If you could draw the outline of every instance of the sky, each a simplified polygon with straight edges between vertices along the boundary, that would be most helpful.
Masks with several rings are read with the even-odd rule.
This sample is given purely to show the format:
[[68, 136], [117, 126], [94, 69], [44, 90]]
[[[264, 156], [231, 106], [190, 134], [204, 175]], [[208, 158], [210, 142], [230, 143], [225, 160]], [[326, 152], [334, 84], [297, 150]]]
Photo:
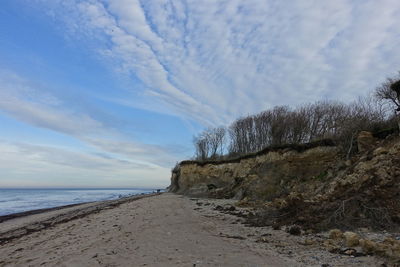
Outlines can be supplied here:
[[0, 187], [143, 187], [160, 188], [168, 186], [171, 168], [179, 161], [193, 156], [192, 137], [205, 128], [229, 124], [238, 117], [256, 113], [278, 105], [296, 106], [319, 100], [337, 100], [347, 102], [367, 93], [400, 70], [400, 0], [339, 0], [331, 1], [309, 0], [106, 0], [2, 0], [0, 4]]

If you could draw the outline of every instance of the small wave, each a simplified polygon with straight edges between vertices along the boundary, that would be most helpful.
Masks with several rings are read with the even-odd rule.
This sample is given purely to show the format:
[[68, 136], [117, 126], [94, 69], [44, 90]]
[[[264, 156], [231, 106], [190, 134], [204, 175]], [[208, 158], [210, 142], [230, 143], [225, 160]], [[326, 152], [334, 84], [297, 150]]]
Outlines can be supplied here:
[[72, 204], [76, 204], [86, 202], [109, 200], [145, 193], [151, 192], [151, 190], [123, 189], [119, 190], [108, 189], [76, 190], [28, 190], [24, 190], [18, 191], [19, 196], [15, 197], [15, 191], [1, 190], [2, 196], [0, 200], [0, 215], [22, 212], [37, 209], [48, 208]]
[[11, 202], [23, 201], [27, 199], [19, 198], [12, 198], [10, 199], [0, 199], [0, 203]]

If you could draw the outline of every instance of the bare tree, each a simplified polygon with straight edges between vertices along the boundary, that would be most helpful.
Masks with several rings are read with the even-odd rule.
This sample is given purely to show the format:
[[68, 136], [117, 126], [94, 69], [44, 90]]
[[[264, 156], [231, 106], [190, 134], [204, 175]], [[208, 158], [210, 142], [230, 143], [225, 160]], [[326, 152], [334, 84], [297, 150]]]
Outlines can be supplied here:
[[391, 84], [390, 89], [393, 90], [391, 91], [396, 93], [396, 99], [394, 102], [397, 108], [396, 107], [395, 113], [397, 116], [397, 120], [399, 131], [399, 136], [400, 134], [400, 79]]
[[218, 151], [222, 156], [224, 147], [226, 131], [224, 127], [219, 127], [217, 128], [211, 128], [206, 130], [205, 134], [206, 134], [210, 152], [210, 157], [215, 159], [218, 155]]
[[400, 111], [400, 80], [395, 81], [397, 80], [390, 78], [388, 78], [382, 85], [377, 88], [375, 93], [378, 99], [381, 100], [385, 100], [390, 105], [395, 106], [396, 110], [396, 111]]
[[229, 129], [229, 133], [231, 140], [230, 146], [229, 150], [231, 154], [243, 154], [247, 153], [252, 152], [251, 147], [251, 141], [253, 137], [252, 131], [253, 129], [252, 125], [253, 123], [253, 118], [249, 116], [247, 117], [241, 118], [235, 121], [230, 125]]
[[400, 132], [400, 73], [397, 78], [387, 78], [387, 80], [380, 86], [376, 89], [375, 94], [375, 95], [378, 99], [379, 100], [383, 101], [392, 108], [394, 109], [394, 113], [397, 118], [397, 122], [399, 130]]
[[289, 132], [288, 141], [290, 143], [303, 143], [308, 141], [307, 137], [309, 133], [310, 121], [307, 110], [305, 107], [300, 107], [295, 111], [290, 113], [289, 118], [289, 122], [290, 128]]
[[205, 160], [209, 157], [209, 147], [207, 143], [206, 137], [204, 135], [200, 134], [201, 135], [196, 136], [193, 138], [193, 142], [195, 147], [196, 152], [196, 159], [204, 161]]
[[290, 111], [289, 107], [285, 106], [277, 106], [279, 107], [275, 107], [272, 111], [271, 122], [270, 132], [271, 140], [271, 144], [274, 145], [278, 145], [289, 142], [288, 141], [289, 117]]
[[271, 112], [269, 111], [265, 111], [253, 116], [254, 129], [256, 136], [257, 141], [255, 147], [254, 146], [255, 151], [261, 150], [262, 149], [270, 145], [271, 143], [271, 139], [269, 134], [271, 130]]
[[221, 155], [223, 154], [225, 141], [226, 131], [225, 127], [219, 127], [217, 128], [209, 128], [205, 130], [197, 136], [194, 137], [193, 140], [196, 152], [196, 158], [203, 161], [209, 158], [213, 158], [214, 159], [218, 157], [218, 154]]
[[392, 91], [396, 92], [396, 98], [397, 102], [396, 100], [395, 102], [398, 107], [397, 111], [400, 111], [400, 80], [395, 81], [397, 82], [392, 83], [390, 87], [392, 90]]

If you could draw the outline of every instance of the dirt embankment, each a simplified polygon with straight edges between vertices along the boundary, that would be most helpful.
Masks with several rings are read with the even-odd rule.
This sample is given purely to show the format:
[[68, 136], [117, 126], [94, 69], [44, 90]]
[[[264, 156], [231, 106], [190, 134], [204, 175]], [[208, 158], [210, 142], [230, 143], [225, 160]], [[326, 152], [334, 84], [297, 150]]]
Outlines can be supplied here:
[[315, 145], [306, 145], [301, 150], [288, 146], [274, 149], [270, 149], [234, 160], [213, 163], [208, 161], [203, 164], [193, 161], [186, 161], [181, 163], [172, 174], [170, 191], [175, 193], [201, 197], [230, 198], [239, 200], [242, 205], [262, 206], [266, 211], [266, 218], [259, 216], [254, 219], [267, 224], [299, 224], [305, 227], [324, 230], [333, 227], [345, 228], [360, 227], [371, 227], [377, 229], [389, 229], [398, 227], [400, 222], [400, 138], [395, 135], [388, 136], [384, 139], [375, 138], [369, 132], [361, 132], [357, 139], [358, 153], [349, 160], [345, 160], [345, 155], [336, 147], [329, 143], [322, 143]]
[[[379, 230], [398, 231], [400, 226], [400, 138], [393, 136], [385, 140], [376, 140], [372, 138], [366, 143], [365, 133], [362, 137], [363, 142], [359, 144], [360, 153], [342, 165], [338, 165], [331, 176], [318, 183], [305, 183], [306, 187], [301, 188], [301, 183], [294, 187], [289, 194], [275, 199], [264, 206], [264, 215], [254, 219], [260, 223], [269, 224], [296, 224], [317, 230], [321, 230], [333, 228], [352, 229], [363, 227]], [[276, 218], [265, 215], [269, 213], [276, 213]]]
[[253, 201], [259, 201], [270, 200], [279, 196], [290, 190], [291, 183], [294, 181], [304, 181], [310, 179], [317, 179], [327, 174], [337, 163], [340, 159], [340, 154], [339, 149], [330, 142], [326, 141], [321, 141], [316, 143], [294, 146], [288, 146], [276, 147], [272, 149], [267, 149], [257, 153], [235, 159], [223, 161], [209, 162], [183, 161], [172, 174], [170, 190], [172, 192], [193, 196], [207, 197], [245, 199]]

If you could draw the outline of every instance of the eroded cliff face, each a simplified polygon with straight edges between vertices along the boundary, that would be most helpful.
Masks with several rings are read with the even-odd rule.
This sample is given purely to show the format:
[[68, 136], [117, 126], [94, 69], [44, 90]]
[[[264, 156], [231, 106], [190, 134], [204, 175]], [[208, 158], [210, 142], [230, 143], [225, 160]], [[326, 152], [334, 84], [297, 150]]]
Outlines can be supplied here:
[[345, 155], [341, 154], [340, 149], [333, 146], [318, 146], [299, 151], [295, 149], [284, 148], [231, 161], [202, 163], [187, 161], [177, 166], [172, 175], [170, 191], [196, 197], [233, 198], [239, 200], [238, 205], [248, 205], [265, 209], [265, 217], [262, 212], [248, 222], [259, 226], [276, 224], [287, 225], [295, 224], [314, 229], [368, 227], [380, 229], [398, 229], [400, 225], [400, 138], [396, 135], [391, 135], [382, 139], [373, 137], [370, 133], [362, 132], [357, 141], [358, 153], [349, 160], [345, 160]]
[[289, 194], [275, 198], [271, 201], [262, 203], [264, 211], [252, 219], [253, 223], [257, 225], [289, 225], [294, 224], [301, 225], [306, 228], [311, 228], [319, 230], [333, 228], [352, 229], [360, 227], [398, 231], [400, 227], [400, 139], [397, 135], [383, 140], [377, 140], [371, 137], [369, 142], [364, 142], [360, 153], [344, 164], [338, 162], [336, 166], [326, 178], [317, 183], [309, 180], [302, 183], [295, 184], [291, 189]]
[[332, 169], [340, 162], [339, 149], [333, 146], [321, 146], [312, 148], [302, 152], [298, 152], [289, 148], [281, 149], [264, 154], [231, 162], [227, 162], [220, 164], [207, 164], [203, 166], [194, 162], [179, 165], [172, 174], [170, 191], [182, 194], [199, 197], [234, 198], [240, 200], [244, 198], [251, 200], [269, 200], [289, 193], [296, 181], [316, 180], [316, 181], [324, 179], [332, 173]]

